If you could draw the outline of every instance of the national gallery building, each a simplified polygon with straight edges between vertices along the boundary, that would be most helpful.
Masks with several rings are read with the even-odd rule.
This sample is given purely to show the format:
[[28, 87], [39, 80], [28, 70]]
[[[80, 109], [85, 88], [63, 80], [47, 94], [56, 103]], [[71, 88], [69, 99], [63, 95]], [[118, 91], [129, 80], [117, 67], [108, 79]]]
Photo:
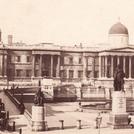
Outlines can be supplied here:
[[116, 68], [118, 64], [120, 64], [125, 73], [125, 81], [126, 85], [132, 85], [134, 80], [134, 45], [129, 45], [129, 35], [128, 30], [122, 23], [118, 22], [111, 27], [108, 33], [108, 43], [100, 45], [95, 48], [93, 43], [92, 47], [83, 47], [82, 45], [76, 46], [77, 45], [71, 46], [65, 46], [55, 45], [51, 43], [46, 43], [36, 44], [30, 45], [22, 43], [14, 43], [12, 40], [12, 35], [8, 35], [8, 44], [2, 43], [1, 32], [0, 33], [0, 40], [1, 44], [0, 49], [0, 82], [6, 81], [10, 81], [19, 82], [36, 80], [43, 79], [53, 79], [54, 82], [58, 81], [60, 84], [81, 83], [90, 84], [91, 81], [96, 85], [105, 85], [112, 86], [113, 82], [113, 75]]

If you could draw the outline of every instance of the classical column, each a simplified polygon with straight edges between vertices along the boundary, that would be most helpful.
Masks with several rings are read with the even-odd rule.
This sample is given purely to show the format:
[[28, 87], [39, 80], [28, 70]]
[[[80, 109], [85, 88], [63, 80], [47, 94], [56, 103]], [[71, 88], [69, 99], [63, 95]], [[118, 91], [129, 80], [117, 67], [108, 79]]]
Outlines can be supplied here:
[[120, 58], [121, 57], [117, 56], [117, 65], [120, 64]]
[[95, 78], [95, 57], [93, 57], [92, 60], [92, 77]]
[[66, 75], [67, 77], [65, 78], [69, 79], [69, 71], [70, 70], [66, 69]]
[[53, 77], [53, 55], [51, 55], [51, 66], [50, 77]]
[[2, 54], [2, 78], [4, 75], [4, 70], [5, 72], [4, 65], [4, 54]]
[[35, 55], [32, 55], [32, 77], [35, 77]]
[[129, 57], [129, 78], [131, 78], [131, 61], [132, 57], [130, 55]]
[[57, 58], [57, 62], [56, 73], [56, 77], [59, 77], [60, 67], [60, 56], [58, 54]]
[[102, 64], [101, 72], [101, 76], [104, 77], [105, 75], [105, 60], [103, 55], [101, 58], [101, 66]]
[[7, 55], [3, 55], [4, 57], [4, 70], [3, 68], [4, 73], [4, 77], [7, 77]]
[[39, 66], [39, 76], [42, 77], [42, 55], [40, 55], [40, 59]]
[[86, 58], [87, 57], [83, 56], [83, 80], [87, 79], [86, 78]]
[[107, 56], [105, 56], [105, 77], [107, 77]]
[[99, 78], [101, 78], [101, 56], [99, 56]]
[[123, 60], [123, 70], [125, 74], [125, 69], [126, 59], [124, 55]]
[[2, 77], [2, 73], [3, 71], [2, 67], [3, 59], [1, 54], [0, 56], [0, 77]]
[[111, 56], [111, 76], [113, 79], [113, 56]]

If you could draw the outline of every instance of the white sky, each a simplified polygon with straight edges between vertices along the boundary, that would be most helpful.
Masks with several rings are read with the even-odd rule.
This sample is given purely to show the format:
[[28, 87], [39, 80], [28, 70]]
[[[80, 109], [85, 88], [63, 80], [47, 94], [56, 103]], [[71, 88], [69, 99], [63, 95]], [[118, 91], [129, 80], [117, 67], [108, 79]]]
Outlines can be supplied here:
[[79, 44], [80, 42], [89, 44], [92, 42], [96, 43], [107, 42], [108, 35], [108, 31], [112, 25], [118, 21], [118, 17], [120, 17], [123, 24], [128, 28], [129, 32], [130, 43], [134, 45], [134, 0], [0, 0], [0, 27], [2, 31], [2, 37], [5, 44], [7, 41], [7, 35], [11, 33], [14, 37], [14, 41], [17, 42], [22, 41], [26, 43], [34, 43], [47, 42], [67, 44], [67, 45], [72, 44]]

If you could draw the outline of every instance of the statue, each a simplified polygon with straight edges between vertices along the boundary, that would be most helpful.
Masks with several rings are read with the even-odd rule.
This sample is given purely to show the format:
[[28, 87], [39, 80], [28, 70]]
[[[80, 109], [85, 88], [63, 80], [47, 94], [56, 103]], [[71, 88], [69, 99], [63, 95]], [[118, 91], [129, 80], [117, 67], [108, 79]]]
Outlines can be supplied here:
[[117, 65], [117, 67], [114, 74], [114, 91], [124, 91], [124, 80], [125, 74], [121, 68], [120, 65]]
[[40, 82], [39, 80], [39, 88], [36, 94], [35, 93], [34, 102], [35, 106], [43, 106], [44, 102], [44, 95], [42, 91], [41, 92]]

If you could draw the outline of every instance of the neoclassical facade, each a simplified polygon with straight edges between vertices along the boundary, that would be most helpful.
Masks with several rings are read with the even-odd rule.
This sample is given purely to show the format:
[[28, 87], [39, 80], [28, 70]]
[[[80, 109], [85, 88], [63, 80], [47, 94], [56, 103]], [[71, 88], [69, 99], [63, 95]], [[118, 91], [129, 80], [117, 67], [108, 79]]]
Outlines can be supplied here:
[[126, 74], [125, 79], [127, 85], [133, 85], [134, 77], [134, 46], [129, 44], [129, 34], [128, 30], [122, 23], [118, 22], [111, 27], [109, 31], [108, 36], [109, 42], [106, 44], [95, 47], [93, 43], [92, 47], [83, 47], [82, 45], [76, 46], [77, 45], [71, 46], [65, 46], [55, 45], [52, 43], [43, 43], [30, 45], [22, 43], [12, 43], [12, 35], [8, 35], [8, 44], [2, 43], [1, 36], [1, 31], [0, 34], [0, 44], [1, 42], [0, 51], [0, 81], [29, 81], [43, 79], [47, 79], [49, 78], [55, 81], [60, 81], [60, 84], [64, 83], [68, 84], [69, 83], [81, 83], [90, 84], [91, 80], [95, 85], [103, 85], [112, 86], [113, 82], [113, 75], [116, 67], [119, 63]]

